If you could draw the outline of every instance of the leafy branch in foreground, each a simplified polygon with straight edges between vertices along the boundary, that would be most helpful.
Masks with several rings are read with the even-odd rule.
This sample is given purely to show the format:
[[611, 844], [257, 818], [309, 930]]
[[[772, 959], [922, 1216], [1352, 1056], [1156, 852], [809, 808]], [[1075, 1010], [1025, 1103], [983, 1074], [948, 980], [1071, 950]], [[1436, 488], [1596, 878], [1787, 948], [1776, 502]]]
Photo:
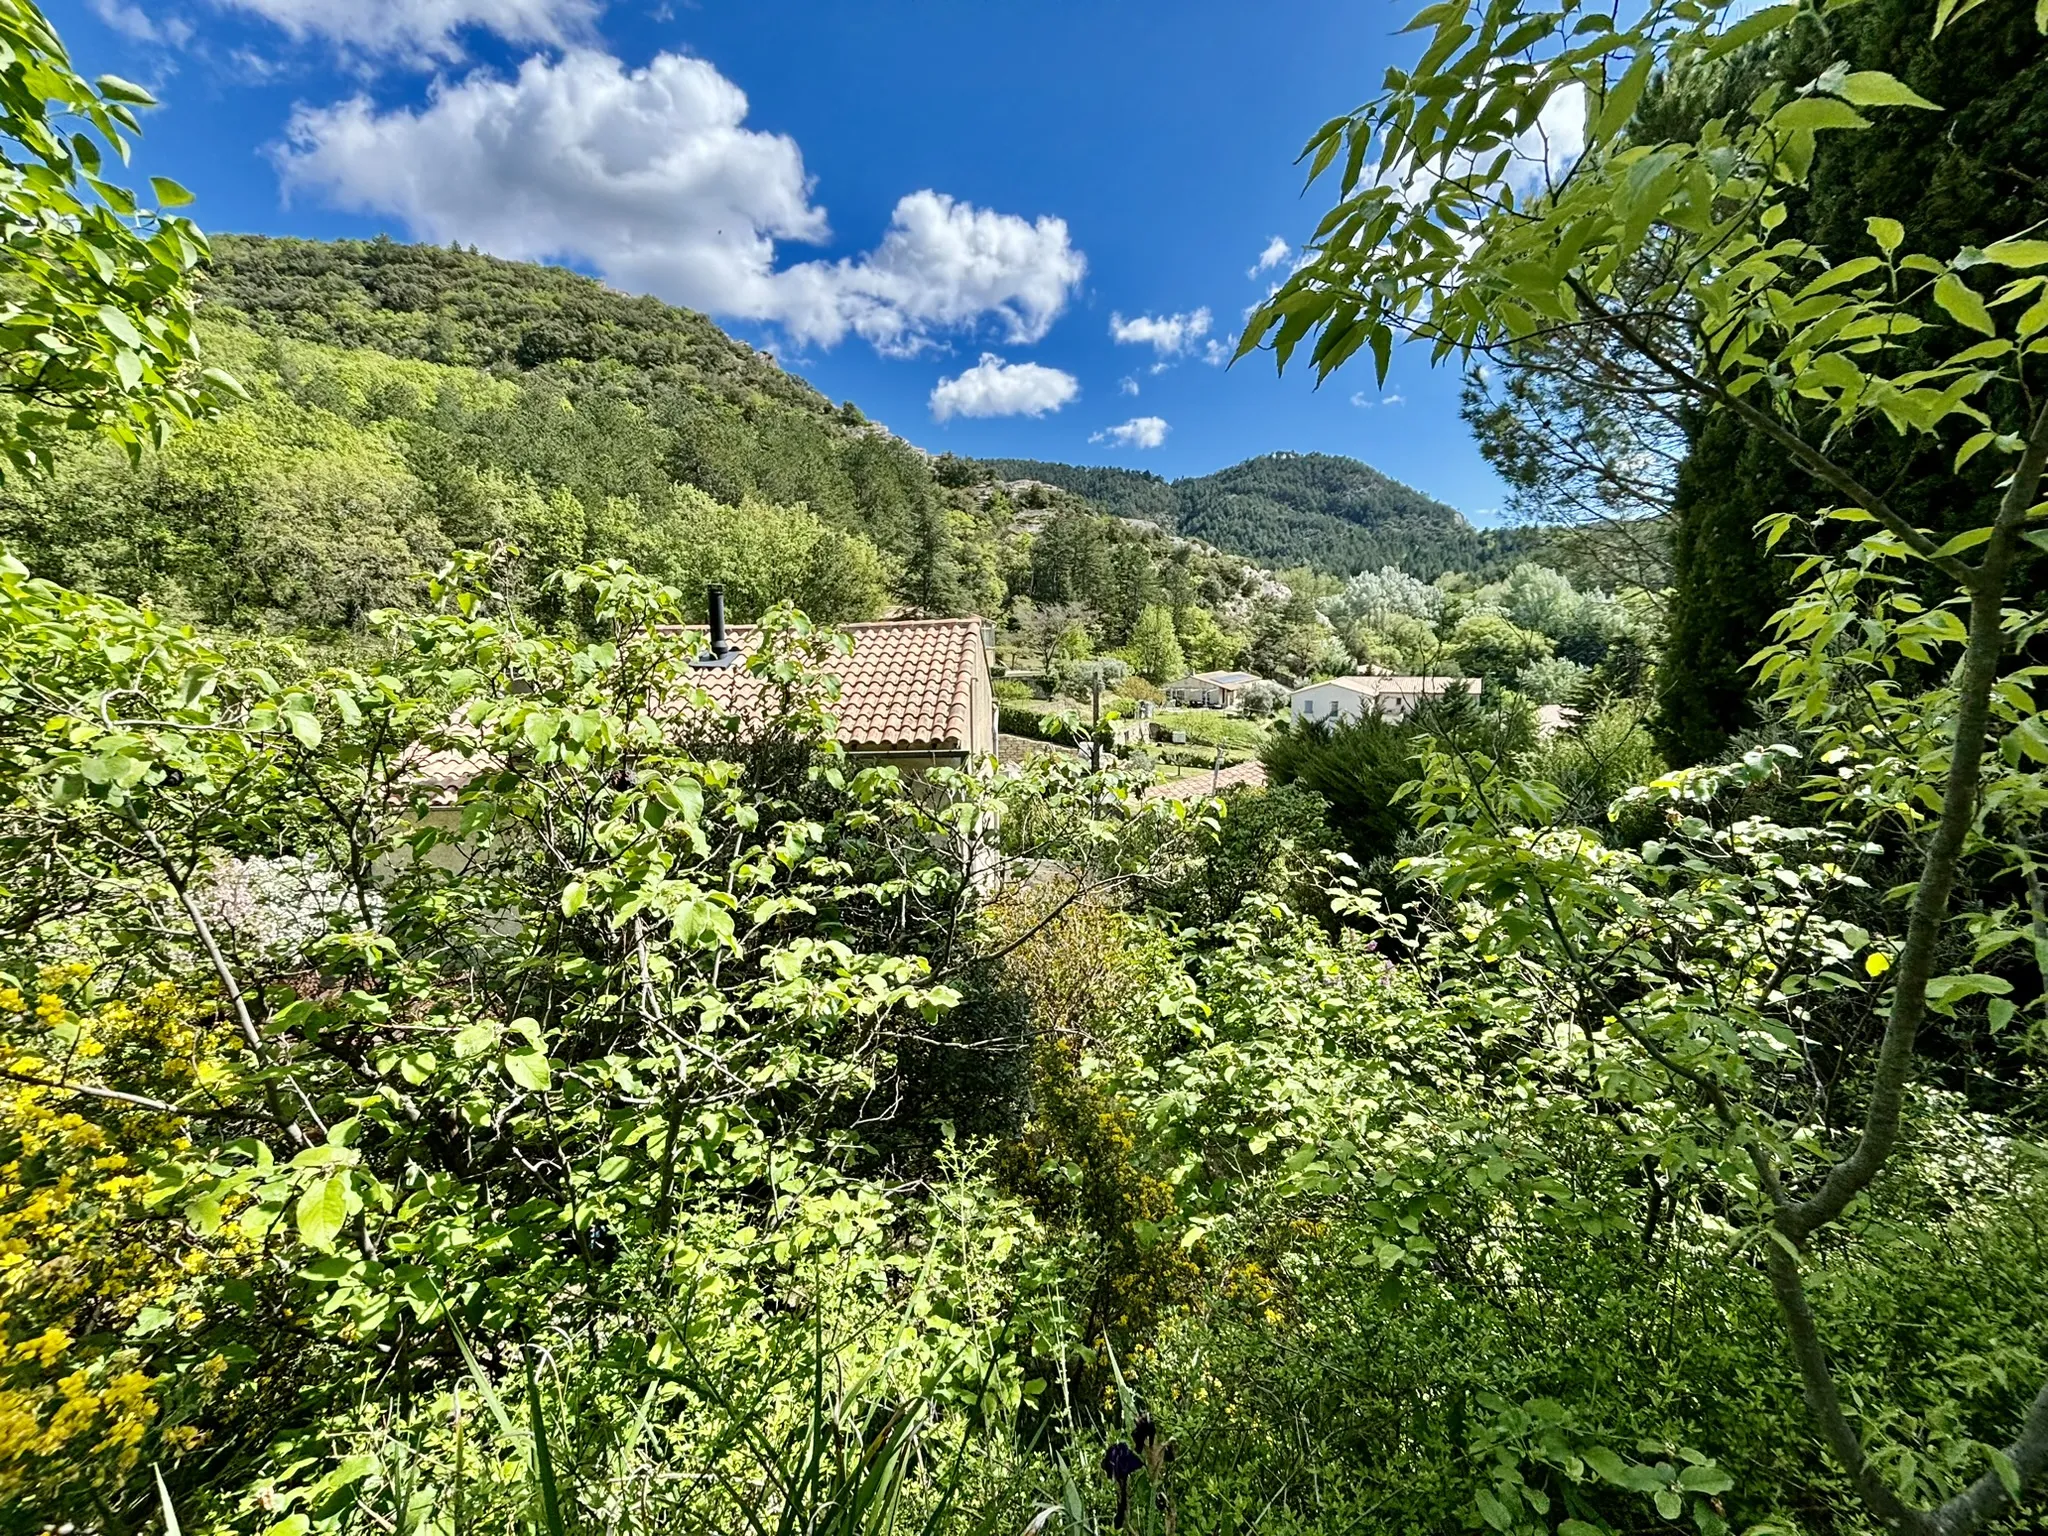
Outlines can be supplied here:
[[165, 211], [191, 202], [190, 194], [169, 178], [152, 178], [150, 206], [102, 174], [109, 154], [125, 163], [138, 125], [135, 109], [154, 104], [146, 90], [111, 75], [90, 83], [74, 71], [59, 37], [32, 0], [0, 0], [0, 206], [6, 213], [0, 255], [8, 279], [0, 316], [0, 453], [17, 472], [46, 468], [51, 447], [64, 433], [99, 432], [134, 450], [156, 445], [240, 388], [226, 373], [201, 369], [189, 279], [207, 255], [206, 241], [189, 220]]
[[[1783, 4], [1732, 20], [1714, 0], [1658, 0], [1625, 20], [1573, 2], [1554, 9], [1448, 0], [1417, 15], [1425, 52], [1370, 105], [1326, 125], [1304, 151], [1314, 178], [1338, 164], [1339, 200], [1319, 228], [1309, 259], [1249, 321], [1239, 354], [1269, 344], [1283, 368], [1306, 339], [1319, 378], [1369, 348], [1383, 377], [1398, 337], [1426, 341], [1437, 359], [1575, 338], [1624, 355], [1642, 376], [1747, 423], [1806, 473], [1837, 516], [1876, 525], [1846, 561], [1809, 567], [1814, 601], [1787, 614], [1784, 649], [1767, 664], [1795, 718], [1845, 753], [1887, 762], [1891, 738], [1910, 732], [1921, 750], [1879, 803], [1916, 848], [1918, 874], [1877, 1047], [1865, 1066], [1860, 1123], [1820, 1158], [1758, 1134], [1736, 1083], [1665, 1050], [1658, 1060], [1711, 1107], [1726, 1137], [1748, 1157], [1768, 1224], [1764, 1257], [1813, 1419], [1874, 1515], [1898, 1530], [1963, 1533], [1998, 1515], [2048, 1463], [2048, 1386], [1980, 1477], [1928, 1508], [1909, 1502], [1880, 1466], [1842, 1399], [1801, 1273], [1816, 1244], [1882, 1176], [1901, 1141], [1927, 1013], [1944, 995], [1937, 970], [1961, 859], [2039, 800], [1995, 793], [1984, 768], [2001, 745], [2032, 740], [2032, 670], [2008, 665], [2034, 626], [2007, 613], [2016, 573], [2039, 545], [2048, 420], [2040, 359], [2048, 334], [2048, 241], [2025, 229], [1946, 261], [1907, 253], [1903, 209], [1869, 209], [1864, 252], [1830, 252], [1779, 234], [1812, 166], [1819, 135], [1867, 128], [1866, 112], [1939, 110], [1886, 73], [1831, 66], [1797, 91], [1773, 85], [1684, 141], [1638, 141], [1633, 114], [1654, 77], [1712, 63], [1790, 26], [1809, 7]], [[1835, 445], [1863, 422], [1946, 444], [1958, 469], [1980, 454], [1998, 455], [2005, 474], [1993, 520], [1947, 539], [1916, 525], [1886, 489], [1865, 483]], [[1849, 658], [1869, 591], [1915, 576], [1921, 585], [1896, 605], [1898, 654]], [[1585, 150], [1566, 164], [1548, 154], [1544, 114], [1584, 105]], [[1914, 667], [1948, 669], [1947, 685], [1907, 698]], [[1971, 8], [1941, 6], [1937, 32]]]

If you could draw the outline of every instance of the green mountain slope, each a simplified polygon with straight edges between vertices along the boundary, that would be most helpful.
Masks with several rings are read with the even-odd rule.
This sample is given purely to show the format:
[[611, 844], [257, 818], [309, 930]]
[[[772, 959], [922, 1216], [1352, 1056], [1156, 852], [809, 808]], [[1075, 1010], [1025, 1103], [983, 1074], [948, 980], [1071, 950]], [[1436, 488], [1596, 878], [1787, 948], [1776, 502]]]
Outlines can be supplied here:
[[729, 337], [704, 315], [642, 296], [626, 295], [564, 268], [514, 262], [458, 249], [377, 241], [321, 241], [226, 234], [213, 239], [215, 258], [202, 280], [204, 305], [218, 316], [313, 343], [375, 350], [394, 357], [495, 370], [532, 371], [553, 364], [615, 364], [650, 399], [667, 386], [699, 387], [738, 399], [753, 393], [819, 417], [835, 414], [830, 401], [767, 355]]
[[1270, 567], [1305, 566], [1345, 574], [1393, 564], [1427, 580], [1449, 569], [1486, 573], [1535, 551], [1535, 536], [1518, 530], [1475, 530], [1453, 509], [1347, 456], [1283, 453], [1260, 456], [1209, 475], [1170, 482], [1147, 472], [1013, 459], [982, 461], [985, 468], [1002, 480], [1035, 479], [1084, 496], [1115, 515], [1145, 519]]
[[1168, 605], [1206, 633], [1193, 611], [1229, 608], [1248, 635], [1251, 606], [1272, 584], [1251, 567], [1055, 490], [1022, 510], [989, 484], [942, 482], [930, 459], [689, 311], [619, 294], [572, 273], [431, 247], [226, 237], [205, 280], [200, 320], [208, 358], [239, 377], [249, 399], [134, 461], [96, 439], [80, 439], [45, 478], [0, 482], [0, 543], [42, 574], [224, 629], [339, 636], [360, 630], [370, 612], [418, 600], [418, 576], [464, 549], [506, 548], [498, 580], [545, 616], [556, 602], [541, 579], [566, 565], [620, 558], [693, 594], [719, 579], [741, 618], [786, 598], [827, 622], [864, 618], [895, 609], [1002, 617], [1020, 611], [1019, 599], [1084, 615], [1091, 644], [1124, 645], [1149, 608]]
[[990, 459], [971, 462], [980, 470], [1002, 481], [1036, 480], [1083, 497], [1115, 516], [1148, 520], [1172, 531], [1178, 531], [1179, 499], [1174, 485], [1154, 473], [1117, 468], [1085, 466], [1024, 459]]

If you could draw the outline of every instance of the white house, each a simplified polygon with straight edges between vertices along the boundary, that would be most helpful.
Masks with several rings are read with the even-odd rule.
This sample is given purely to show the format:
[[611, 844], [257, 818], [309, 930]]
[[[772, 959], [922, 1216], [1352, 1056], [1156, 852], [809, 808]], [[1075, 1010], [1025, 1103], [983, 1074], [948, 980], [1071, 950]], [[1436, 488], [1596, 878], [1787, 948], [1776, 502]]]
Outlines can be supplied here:
[[1166, 685], [1164, 691], [1169, 702], [1183, 706], [1219, 709], [1227, 709], [1235, 703], [1240, 689], [1258, 679], [1255, 675], [1239, 671], [1212, 671], [1194, 674]]
[[1404, 720], [1424, 700], [1461, 692], [1477, 696], [1482, 689], [1479, 679], [1411, 676], [1371, 675], [1336, 678], [1307, 685], [1290, 694], [1290, 712], [1295, 720], [1322, 722], [1359, 719], [1370, 712], [1392, 721]]

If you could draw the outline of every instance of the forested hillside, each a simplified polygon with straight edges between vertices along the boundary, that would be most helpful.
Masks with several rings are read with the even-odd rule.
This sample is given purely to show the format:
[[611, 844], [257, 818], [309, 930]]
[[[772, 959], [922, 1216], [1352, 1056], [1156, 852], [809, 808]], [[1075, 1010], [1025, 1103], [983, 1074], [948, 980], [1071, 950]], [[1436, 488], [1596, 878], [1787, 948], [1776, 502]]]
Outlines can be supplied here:
[[1179, 527], [1180, 507], [1176, 484], [1148, 471], [1023, 459], [986, 459], [971, 462], [971, 469], [1005, 481], [1036, 480], [1082, 496], [1116, 516], [1148, 520], [1171, 530]]
[[[560, 601], [542, 588], [550, 571], [615, 558], [692, 593], [719, 579], [742, 617], [787, 599], [827, 622], [870, 618], [886, 612], [978, 613], [1007, 623], [1023, 656], [1115, 652], [1149, 675], [1187, 665], [1247, 665], [1286, 681], [1352, 664], [1336, 625], [1238, 551], [1253, 546], [1309, 563], [1489, 574], [1509, 541], [1468, 529], [1456, 514], [1347, 459], [1275, 455], [1179, 486], [1128, 472], [1029, 464], [1042, 487], [1012, 496], [993, 466], [927, 455], [844, 406], [838, 407], [699, 315], [615, 292], [573, 273], [436, 247], [238, 237], [221, 240], [203, 280], [201, 327], [209, 356], [241, 381], [249, 398], [138, 459], [89, 438], [66, 446], [48, 476], [0, 485], [0, 539], [51, 578], [227, 629], [346, 636], [376, 610], [417, 600], [417, 575], [464, 549], [515, 548], [507, 590], [545, 615]], [[1131, 647], [1144, 625], [1156, 641], [1144, 659]]]
[[1304, 567], [1346, 575], [1391, 565], [1428, 580], [1451, 570], [1491, 575], [1518, 555], [1526, 557], [1536, 548], [1533, 535], [1516, 530], [1474, 530], [1458, 512], [1354, 459], [1335, 455], [1280, 452], [1264, 455], [1211, 474], [1169, 482], [1148, 472], [1013, 459], [982, 461], [988, 471], [1004, 479], [1036, 479], [1074, 492], [1121, 516], [1145, 519], [1275, 568]]
[[415, 576], [459, 550], [509, 542], [522, 552], [513, 574], [535, 600], [541, 576], [566, 564], [617, 557], [691, 590], [721, 578], [746, 616], [786, 597], [826, 620], [870, 618], [888, 609], [1003, 616], [1020, 595], [1080, 606], [1098, 644], [1121, 644], [1148, 603], [1217, 604], [1254, 589], [1251, 568], [1066, 502], [1063, 537], [1092, 522], [1084, 557], [1053, 576], [1034, 573], [1031, 528], [1014, 523], [1008, 499], [940, 485], [923, 453], [822, 396], [698, 314], [614, 292], [574, 273], [427, 246], [239, 238], [220, 240], [203, 282], [202, 328], [209, 356], [242, 382], [249, 399], [138, 461], [89, 438], [67, 445], [48, 477], [0, 487], [0, 539], [54, 578], [242, 630], [342, 631], [415, 593]]

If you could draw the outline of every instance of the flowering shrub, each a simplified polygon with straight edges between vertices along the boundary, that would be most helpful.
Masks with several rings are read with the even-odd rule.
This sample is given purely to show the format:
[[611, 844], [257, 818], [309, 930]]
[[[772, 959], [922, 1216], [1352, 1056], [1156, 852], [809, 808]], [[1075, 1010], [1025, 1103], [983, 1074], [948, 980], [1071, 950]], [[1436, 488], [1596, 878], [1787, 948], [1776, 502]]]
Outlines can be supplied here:
[[136, 1075], [205, 1092], [232, 1091], [240, 1072], [207, 1037], [198, 1001], [169, 981], [149, 984], [128, 1000], [97, 995], [91, 966], [77, 961], [46, 966], [29, 987], [0, 986], [0, 1254], [0, 1494], [32, 1503], [89, 1479], [117, 1486], [134, 1470], [146, 1443], [189, 1452], [206, 1438], [189, 1420], [225, 1378], [230, 1358], [206, 1348], [225, 1280], [247, 1272], [251, 1254], [231, 1237], [207, 1239], [152, 1205], [153, 1169], [191, 1150], [194, 1122], [149, 1107], [67, 1090], [59, 1084], [95, 1085]]

